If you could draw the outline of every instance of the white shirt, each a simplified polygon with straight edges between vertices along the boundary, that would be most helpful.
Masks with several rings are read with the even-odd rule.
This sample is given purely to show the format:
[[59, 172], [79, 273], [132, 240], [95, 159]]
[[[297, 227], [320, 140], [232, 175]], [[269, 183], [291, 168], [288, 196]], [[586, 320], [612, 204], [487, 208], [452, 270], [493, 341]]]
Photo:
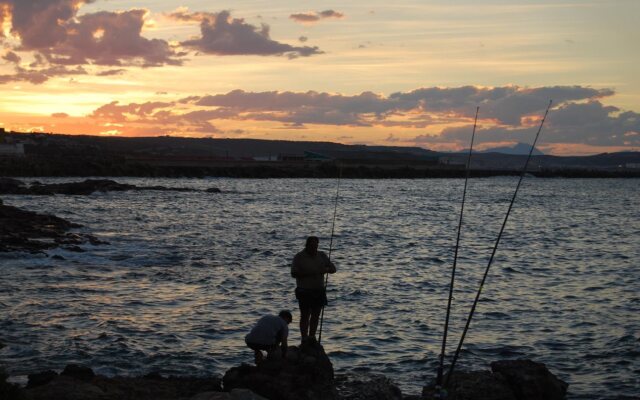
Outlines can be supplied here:
[[268, 315], [259, 319], [256, 325], [252, 329], [249, 334], [246, 335], [245, 339], [247, 343], [252, 343], [266, 345], [273, 345], [287, 338], [288, 336], [288, 325], [286, 321], [279, 316], [272, 315]]

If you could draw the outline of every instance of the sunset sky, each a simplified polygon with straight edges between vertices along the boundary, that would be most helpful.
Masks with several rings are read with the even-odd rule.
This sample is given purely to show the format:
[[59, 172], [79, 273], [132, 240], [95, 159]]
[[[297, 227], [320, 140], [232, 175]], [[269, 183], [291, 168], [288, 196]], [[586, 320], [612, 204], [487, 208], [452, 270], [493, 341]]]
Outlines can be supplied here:
[[0, 0], [0, 126], [8, 130], [122, 136], [177, 136], [306, 140], [421, 147], [436, 150], [457, 150], [468, 147], [476, 106], [480, 107], [477, 147], [484, 148], [531, 141], [550, 98], [554, 101], [539, 147], [550, 154], [585, 154], [640, 149], [640, 0], [486, 0], [311, 1], [90, 0]]

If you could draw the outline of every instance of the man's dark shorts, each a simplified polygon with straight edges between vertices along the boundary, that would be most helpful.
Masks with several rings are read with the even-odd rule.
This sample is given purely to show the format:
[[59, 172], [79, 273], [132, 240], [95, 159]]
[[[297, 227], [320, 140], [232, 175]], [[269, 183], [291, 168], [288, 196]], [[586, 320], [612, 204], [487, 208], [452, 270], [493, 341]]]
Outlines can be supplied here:
[[301, 309], [320, 308], [327, 305], [328, 303], [325, 289], [312, 289], [296, 288], [295, 293]]
[[268, 352], [272, 351], [276, 346], [275, 344], [268, 345], [255, 343], [247, 342], [245, 339], [245, 342], [250, 349], [257, 351], [264, 350]]

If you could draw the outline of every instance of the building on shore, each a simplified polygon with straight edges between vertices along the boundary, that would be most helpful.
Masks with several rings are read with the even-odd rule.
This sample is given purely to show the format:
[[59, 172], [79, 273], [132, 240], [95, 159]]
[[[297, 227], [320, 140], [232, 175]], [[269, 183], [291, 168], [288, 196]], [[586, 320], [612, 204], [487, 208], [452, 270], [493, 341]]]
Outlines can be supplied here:
[[10, 143], [12, 144], [4, 143], [0, 143], [0, 157], [25, 157], [24, 144], [20, 143]]

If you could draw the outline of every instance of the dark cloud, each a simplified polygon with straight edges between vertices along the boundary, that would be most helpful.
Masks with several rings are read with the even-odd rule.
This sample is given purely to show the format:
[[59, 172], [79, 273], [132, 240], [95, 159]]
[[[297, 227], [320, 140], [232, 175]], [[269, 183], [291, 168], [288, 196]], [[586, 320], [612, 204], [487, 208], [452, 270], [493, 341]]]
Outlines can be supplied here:
[[15, 52], [10, 51], [8, 52], [1, 58], [11, 63], [17, 64], [21, 61], [21, 57], [16, 54]]
[[303, 23], [314, 23], [319, 21], [322, 19], [334, 18], [335, 19], [340, 19], [344, 17], [344, 14], [333, 10], [326, 10], [317, 12], [294, 13], [288, 17], [296, 22]]
[[300, 36], [298, 39], [299, 41], [303, 43], [307, 41], [308, 41], [308, 37], [304, 36]]
[[483, 118], [495, 119], [502, 124], [516, 126], [520, 124], [522, 117], [543, 111], [551, 98], [557, 104], [561, 104], [567, 101], [594, 99], [613, 95], [613, 91], [609, 89], [595, 89], [578, 86], [562, 86], [531, 88], [512, 86], [489, 88], [482, 88], [470, 86], [455, 88], [424, 88], [405, 93], [392, 93], [389, 98], [397, 101], [400, 108], [411, 109], [418, 107], [428, 111], [443, 112], [452, 112], [469, 118], [473, 117], [476, 106], [480, 106]]
[[121, 105], [116, 101], [99, 107], [89, 116], [96, 119], [119, 123], [129, 123], [159, 125], [164, 127], [165, 131], [172, 126], [181, 131], [186, 129], [190, 132], [203, 133], [219, 133], [219, 130], [209, 122], [209, 120], [227, 117], [224, 110], [201, 110], [189, 112], [181, 114], [174, 112], [173, 107], [177, 104], [174, 102], [158, 102], [132, 103], [125, 105]]
[[[576, 143], [597, 146], [640, 146], [640, 114], [631, 111], [621, 112], [618, 108], [604, 105], [598, 101], [591, 101], [586, 103], [567, 103], [550, 112], [541, 134], [541, 142], [548, 143]], [[539, 125], [527, 127], [480, 127], [476, 132], [476, 140], [478, 144], [485, 143], [508, 142], [531, 142], [534, 138]], [[472, 129], [472, 125], [468, 126], [446, 129], [438, 136], [423, 135], [414, 138], [414, 142], [423, 144], [434, 143], [447, 143], [454, 142], [464, 145], [469, 141]], [[539, 115], [535, 122], [538, 124], [543, 115]]]
[[51, 114], [51, 117], [56, 118], [68, 118], [69, 116], [69, 114], [61, 112], [62, 113], [55, 113]]
[[127, 71], [124, 69], [110, 69], [112, 70], [107, 70], [99, 72], [95, 75], [100, 76], [114, 76], [123, 74], [123, 73]]
[[84, 65], [91, 64], [112, 66], [131, 65], [143, 66], [180, 65], [183, 54], [176, 53], [165, 40], [144, 38], [141, 34], [146, 10], [135, 9], [122, 12], [100, 12], [78, 16], [77, 12], [81, 5], [92, 1], [76, 0], [0, 0], [0, 8], [4, 7], [4, 19], [10, 19], [13, 33], [20, 38], [20, 44], [17, 50], [24, 51], [32, 51], [42, 54], [49, 63], [56, 65]]
[[69, 68], [62, 66], [54, 66], [42, 69], [26, 69], [16, 66], [14, 74], [10, 74], [0, 75], [0, 84], [6, 84], [12, 82], [28, 82], [34, 84], [41, 84], [54, 77], [76, 75], [86, 75], [87, 71], [83, 67]]
[[381, 96], [371, 92], [364, 92], [358, 95], [349, 96], [311, 91], [305, 92], [279, 92], [275, 91], [265, 92], [247, 92], [240, 90], [235, 90], [226, 94], [200, 97], [194, 102], [198, 105], [203, 106], [229, 107], [242, 111], [258, 111], [262, 110], [281, 111], [286, 111], [298, 108], [317, 108], [331, 110], [341, 110], [345, 112], [360, 113], [385, 113], [394, 107], [388, 100]]
[[313, 12], [309, 12], [307, 13], [299, 13], [291, 14], [288, 18], [292, 19], [297, 22], [306, 23], [310, 23], [315, 22], [320, 20], [320, 16], [317, 13]]
[[22, 48], [27, 50], [40, 49], [52, 47], [66, 38], [68, 31], [66, 25], [76, 14], [81, 5], [92, 1], [76, 0], [0, 0], [0, 7], [5, 6], [8, 11], [5, 20], [10, 18], [12, 26], [12, 32], [20, 37]]
[[132, 103], [125, 105], [120, 105], [118, 101], [114, 101], [95, 110], [90, 116], [94, 118], [105, 119], [115, 122], [129, 122], [138, 120], [142, 118], [146, 118], [153, 115], [156, 110], [172, 106], [175, 103], [169, 102], [158, 102]]
[[180, 55], [171, 48], [166, 41], [158, 39], [148, 39], [141, 36], [142, 29], [144, 22], [145, 10], [138, 9], [121, 12], [100, 12], [81, 16], [67, 25], [68, 31], [66, 38], [51, 49], [40, 50], [47, 58], [51, 62], [55, 64], [76, 65], [89, 63], [107, 66], [135, 65], [142, 66], [181, 65]]
[[198, 13], [192, 14], [181, 12], [170, 14], [174, 18], [185, 21], [199, 21], [202, 37], [182, 42], [183, 46], [208, 54], [225, 55], [249, 55], [272, 56], [304, 57], [323, 53], [316, 47], [303, 46], [299, 47], [275, 41], [270, 38], [268, 25], [262, 24], [260, 28], [247, 23], [243, 19], [231, 18], [229, 11], [222, 11], [218, 13]]

